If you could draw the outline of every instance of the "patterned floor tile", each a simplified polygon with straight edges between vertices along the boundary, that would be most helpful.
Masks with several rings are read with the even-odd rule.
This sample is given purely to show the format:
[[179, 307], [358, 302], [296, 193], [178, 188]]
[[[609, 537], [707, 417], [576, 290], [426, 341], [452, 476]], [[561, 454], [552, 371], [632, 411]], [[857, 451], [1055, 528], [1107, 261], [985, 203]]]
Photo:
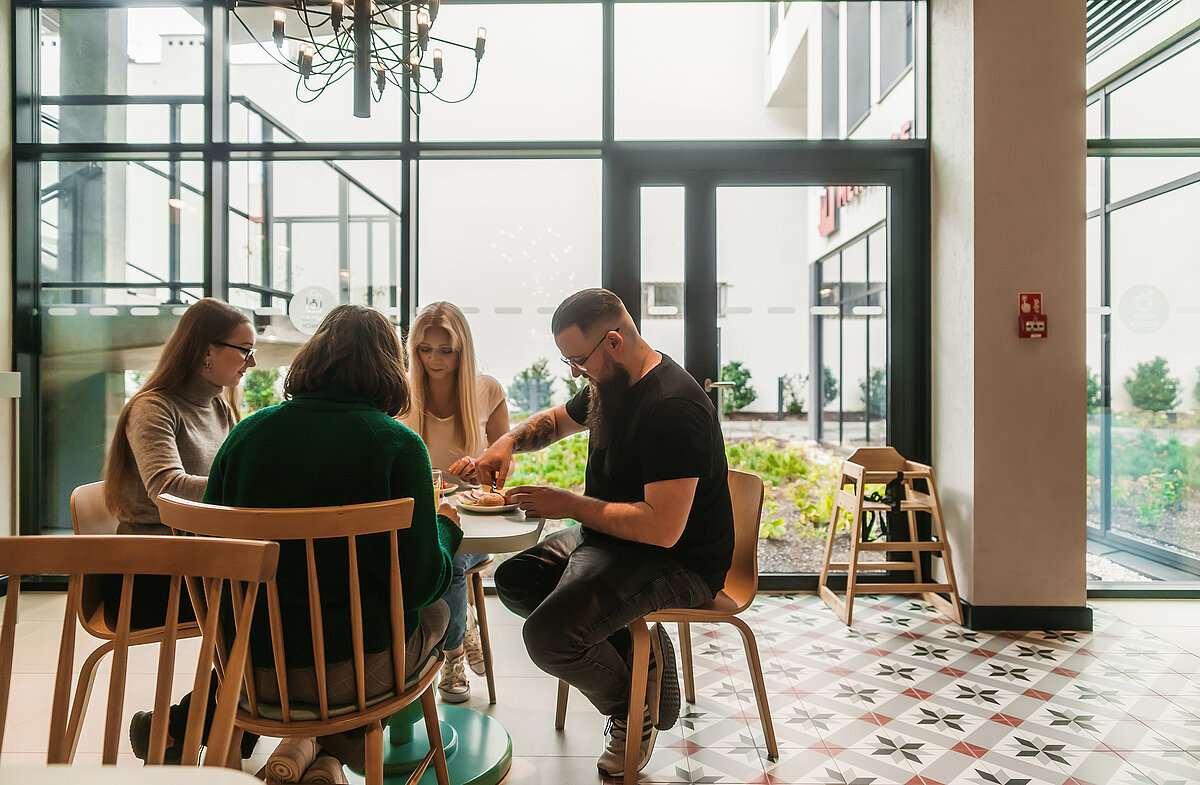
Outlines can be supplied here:
[[1170, 752], [1133, 752], [1123, 756], [1127, 763], [1136, 769], [1143, 779], [1136, 778], [1132, 780], [1140, 785], [1197, 785], [1200, 781], [1200, 767], [1195, 758]]

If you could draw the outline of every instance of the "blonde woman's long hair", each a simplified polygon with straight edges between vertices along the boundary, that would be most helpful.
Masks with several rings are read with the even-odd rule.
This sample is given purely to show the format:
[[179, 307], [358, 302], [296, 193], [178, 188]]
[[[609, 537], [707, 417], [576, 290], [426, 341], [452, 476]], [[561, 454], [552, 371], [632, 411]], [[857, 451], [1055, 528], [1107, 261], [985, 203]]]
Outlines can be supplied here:
[[[251, 321], [239, 308], [214, 298], [203, 298], [187, 308], [162, 350], [155, 368], [144, 384], [123, 408], [117, 420], [103, 472], [105, 505], [114, 514], [119, 513], [122, 500], [122, 491], [128, 478], [137, 474], [136, 462], [126, 434], [126, 430], [132, 403], [143, 396], [170, 392], [182, 386], [199, 372], [200, 367], [213, 342], [228, 338], [235, 329]], [[236, 413], [236, 408], [229, 403], [228, 392], [221, 402]]]
[[441, 327], [449, 333], [451, 346], [460, 354], [455, 383], [457, 405], [454, 420], [455, 446], [461, 449], [464, 455], [477, 456], [486, 445], [486, 440], [480, 435], [479, 422], [480, 408], [477, 391], [477, 364], [471, 331], [463, 312], [451, 302], [439, 301], [425, 306], [418, 314], [409, 328], [406, 347], [409, 359], [409, 374], [412, 397], [412, 409], [409, 420], [414, 431], [424, 439], [426, 435], [426, 402], [429, 396], [429, 379], [416, 350], [430, 328]]

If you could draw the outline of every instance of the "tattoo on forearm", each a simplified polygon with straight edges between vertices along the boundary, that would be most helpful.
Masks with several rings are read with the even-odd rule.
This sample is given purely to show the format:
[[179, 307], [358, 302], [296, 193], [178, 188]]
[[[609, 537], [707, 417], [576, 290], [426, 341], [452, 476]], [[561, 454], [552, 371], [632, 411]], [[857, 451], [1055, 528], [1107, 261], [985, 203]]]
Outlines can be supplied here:
[[536, 451], [553, 443], [556, 430], [553, 416], [548, 411], [532, 416], [513, 431], [514, 447], [517, 452]]

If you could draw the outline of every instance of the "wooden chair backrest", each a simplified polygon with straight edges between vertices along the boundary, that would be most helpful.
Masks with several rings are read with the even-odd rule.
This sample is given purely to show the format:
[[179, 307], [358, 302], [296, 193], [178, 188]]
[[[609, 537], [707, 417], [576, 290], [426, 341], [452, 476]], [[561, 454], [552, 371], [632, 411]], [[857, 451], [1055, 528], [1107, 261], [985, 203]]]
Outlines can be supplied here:
[[729, 469], [728, 478], [733, 510], [735, 541], [732, 563], [726, 577], [724, 592], [739, 605], [736, 612], [741, 612], [753, 602], [758, 587], [758, 541], [764, 493], [764, 483], [757, 475]]
[[[104, 501], [104, 480], [80, 486], [74, 489], [70, 497], [70, 510], [74, 532], [78, 535], [117, 535], [119, 520], [107, 508]], [[104, 604], [104, 587], [106, 575], [88, 575], [83, 577], [78, 614], [80, 622], [92, 636], [107, 640], [115, 637], [116, 609], [106, 608]]]
[[859, 447], [846, 461], [863, 467], [868, 471], [905, 471], [907, 464], [906, 459], [892, 447], [887, 446], [879, 447]]
[[[110, 535], [0, 537], [0, 572], [9, 578], [0, 635], [0, 744], [2, 748], [11, 682], [21, 576], [64, 575], [70, 576], [56, 670], [47, 753], [47, 763], [69, 763], [71, 742], [66, 733], [74, 673], [76, 614], [84, 575], [122, 574], [123, 581], [108, 695], [102, 763], [115, 764], [125, 729], [122, 718], [127, 672], [133, 578], [138, 574], [170, 576], [168, 610], [159, 655], [148, 763], [162, 763], [167, 743], [167, 716], [173, 692], [175, 644], [179, 636], [178, 611], [183, 578], [197, 579], [210, 605], [217, 606], [229, 583], [230, 594], [245, 597], [233, 605], [239, 633], [229, 645], [224, 670], [239, 682], [249, 649], [248, 631], [258, 587], [275, 577], [279, 545], [245, 540], [202, 540], [171, 537]], [[222, 687], [207, 744], [206, 765], [224, 765], [232, 733], [237, 690]], [[191, 690], [199, 695], [207, 694], [217, 649], [216, 614], [204, 629]], [[192, 701], [184, 740], [183, 763], [195, 763], [198, 758], [207, 701]]]
[[[369, 697], [365, 692], [364, 639], [357, 543], [358, 536], [386, 534], [390, 556], [388, 583], [394, 683], [399, 694], [405, 681], [406, 666], [404, 654], [405, 630], [398, 533], [411, 526], [414, 499], [408, 498], [346, 506], [311, 508], [241, 508], [202, 504], [162, 494], [157, 501], [163, 522], [176, 530], [204, 536], [237, 536], [281, 542], [295, 541], [304, 543], [311, 641], [318, 689], [320, 721], [330, 721], [330, 703], [327, 692], [323, 613], [314, 542], [318, 540], [344, 540], [346, 544], [353, 664], [357, 690], [357, 712], [367, 711]], [[292, 708], [288, 694], [282, 620], [277, 582], [269, 581], [266, 587], [266, 604], [282, 722], [291, 722]], [[250, 716], [260, 719], [259, 702], [251, 678], [247, 678], [246, 693]]]

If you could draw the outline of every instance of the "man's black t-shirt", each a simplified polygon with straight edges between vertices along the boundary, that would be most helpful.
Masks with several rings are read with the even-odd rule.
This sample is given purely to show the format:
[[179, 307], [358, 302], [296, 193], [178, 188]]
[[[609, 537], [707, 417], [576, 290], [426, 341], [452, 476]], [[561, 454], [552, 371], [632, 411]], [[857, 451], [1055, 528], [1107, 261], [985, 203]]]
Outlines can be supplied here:
[[[695, 477], [699, 480], [684, 532], [676, 544], [663, 551], [704, 578], [716, 594], [722, 587], [731, 562], [734, 540], [733, 521], [723, 437], [715, 408], [691, 375], [663, 353], [661, 362], [630, 387], [624, 408], [629, 419], [616, 425], [609, 446], [599, 448], [590, 437], [585, 494], [606, 501], [630, 503], [644, 501], [644, 485], [654, 482]], [[566, 404], [567, 414], [581, 425], [586, 421], [591, 389], [586, 387]], [[587, 537], [607, 536], [584, 527]]]

